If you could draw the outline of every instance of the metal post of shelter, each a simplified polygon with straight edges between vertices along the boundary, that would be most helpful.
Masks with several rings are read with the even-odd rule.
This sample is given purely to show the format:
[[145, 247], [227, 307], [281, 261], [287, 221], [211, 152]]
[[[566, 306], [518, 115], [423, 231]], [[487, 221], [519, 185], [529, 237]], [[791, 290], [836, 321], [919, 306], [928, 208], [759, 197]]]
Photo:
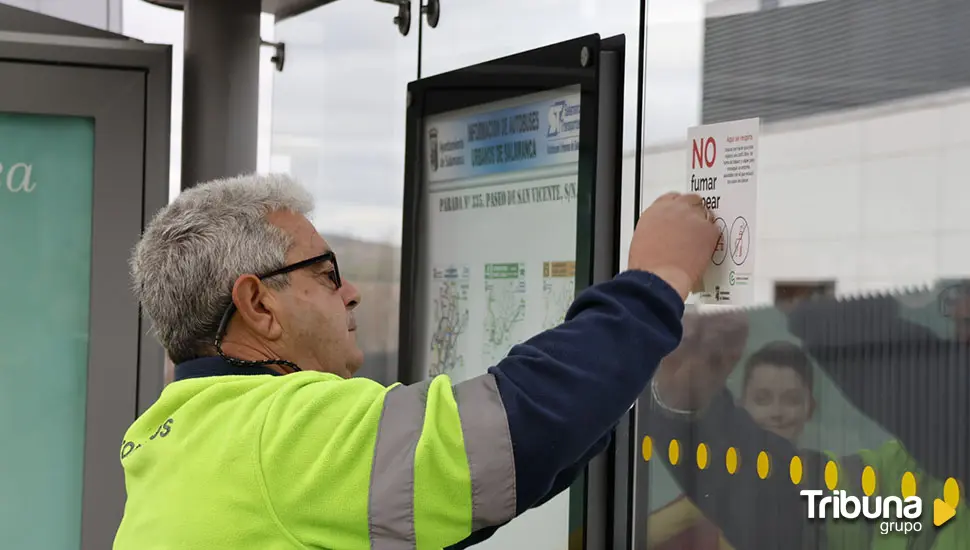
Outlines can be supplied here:
[[204, 181], [256, 171], [259, 80], [261, 0], [187, 0], [185, 7], [182, 173], [182, 188], [186, 189]]

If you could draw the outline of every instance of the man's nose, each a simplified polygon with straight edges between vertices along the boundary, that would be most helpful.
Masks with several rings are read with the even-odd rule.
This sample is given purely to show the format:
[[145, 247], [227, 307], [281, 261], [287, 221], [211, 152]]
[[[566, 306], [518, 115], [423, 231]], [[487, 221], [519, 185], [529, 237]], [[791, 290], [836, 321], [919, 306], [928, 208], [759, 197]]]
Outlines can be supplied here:
[[358, 288], [352, 283], [346, 280], [343, 280], [340, 290], [346, 307], [349, 311], [355, 308], [361, 303], [361, 296]]

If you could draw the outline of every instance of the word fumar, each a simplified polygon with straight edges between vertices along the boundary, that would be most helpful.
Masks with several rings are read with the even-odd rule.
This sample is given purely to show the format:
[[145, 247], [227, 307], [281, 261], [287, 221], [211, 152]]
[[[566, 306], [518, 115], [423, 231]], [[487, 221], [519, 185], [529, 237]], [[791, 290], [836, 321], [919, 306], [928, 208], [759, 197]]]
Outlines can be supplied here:
[[[689, 187], [691, 191], [695, 193], [716, 191], [717, 180], [717, 176], [705, 177], [697, 177], [692, 174]], [[719, 202], [721, 197], [718, 195], [702, 197], [707, 208], [713, 210], [717, 210], [720, 206]]]
[[[920, 532], [922, 528], [921, 518], [923, 510], [922, 499], [916, 496], [911, 496], [904, 499], [898, 497], [866, 496], [860, 497], [852, 496], [841, 490], [834, 491], [828, 496], [821, 496], [826, 493], [821, 490], [801, 490], [800, 495], [808, 499], [808, 519], [832, 519], [857, 520], [860, 516], [873, 521], [879, 521], [880, 534]], [[934, 507], [934, 525], [941, 526], [955, 515], [953, 508], [945, 505]]]

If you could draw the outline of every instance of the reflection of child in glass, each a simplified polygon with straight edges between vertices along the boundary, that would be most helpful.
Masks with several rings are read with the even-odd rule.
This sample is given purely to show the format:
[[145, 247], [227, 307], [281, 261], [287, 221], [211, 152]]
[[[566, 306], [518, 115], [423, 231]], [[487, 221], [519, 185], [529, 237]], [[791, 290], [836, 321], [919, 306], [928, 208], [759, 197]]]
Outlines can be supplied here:
[[[813, 374], [810, 359], [798, 346], [787, 342], [774, 342], [765, 346], [753, 354], [744, 364], [741, 396], [737, 402], [759, 426], [795, 442], [814, 413]], [[687, 497], [682, 495], [669, 504], [651, 514], [648, 520], [648, 538], [647, 547], [651, 550], [727, 550], [732, 548], [715, 524], [707, 519]]]

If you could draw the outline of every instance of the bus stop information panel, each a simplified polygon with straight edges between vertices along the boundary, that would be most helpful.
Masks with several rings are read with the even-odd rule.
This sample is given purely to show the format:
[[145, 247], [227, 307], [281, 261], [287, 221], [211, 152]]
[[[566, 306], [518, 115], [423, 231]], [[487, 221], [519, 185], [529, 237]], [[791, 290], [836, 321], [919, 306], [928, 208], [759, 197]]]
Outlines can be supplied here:
[[[603, 177], [603, 167], [615, 168], [615, 139], [608, 139], [610, 163], [599, 158], [602, 68], [600, 38], [594, 35], [410, 83], [402, 266], [401, 379], [408, 383], [445, 373], [456, 383], [482, 374], [502, 360], [513, 346], [561, 323], [578, 290], [615, 273], [614, 216], [618, 187], [615, 170]], [[505, 527], [478, 548], [524, 547], [559, 550], [569, 547], [570, 532], [583, 532], [585, 497], [572, 489]], [[615, 115], [608, 118], [611, 130], [619, 130]], [[619, 89], [613, 81], [610, 104]], [[603, 239], [595, 237], [604, 221]]]
[[577, 88], [565, 88], [429, 118], [427, 122], [427, 198], [423, 211], [431, 230], [425, 233], [426, 244], [420, 295], [425, 297], [424, 334], [416, 354], [417, 364], [428, 365], [428, 375], [447, 374], [458, 380], [478, 375], [502, 359], [513, 345], [561, 322], [575, 295], [575, 264], [576, 210], [579, 143], [580, 95]]

